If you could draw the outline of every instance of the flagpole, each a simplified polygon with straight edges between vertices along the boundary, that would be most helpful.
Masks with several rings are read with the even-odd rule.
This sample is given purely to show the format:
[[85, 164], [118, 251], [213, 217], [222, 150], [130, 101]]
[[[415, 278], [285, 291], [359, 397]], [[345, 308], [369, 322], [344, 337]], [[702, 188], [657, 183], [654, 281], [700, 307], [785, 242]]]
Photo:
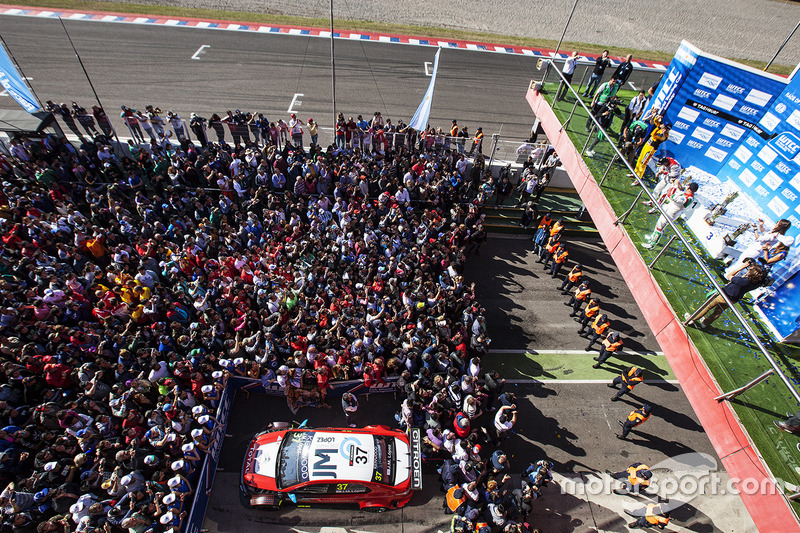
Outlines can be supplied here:
[[336, 89], [335, 66], [334, 39], [334, 35], [333, 0], [330, 0], [330, 34], [331, 62], [331, 70], [332, 74], [331, 78], [332, 82], [332, 104], [333, 126], [335, 131], [337, 121], [336, 104]]
[[[93, 93], [100, 108], [105, 112], [105, 110], [101, 102], [90, 77], [74, 44], [69, 33], [68, 32], [62, 18], [58, 16], [58, 18], [76, 56]], [[115, 130], [112, 125], [112, 130], [119, 147], [121, 147], [121, 143]]]

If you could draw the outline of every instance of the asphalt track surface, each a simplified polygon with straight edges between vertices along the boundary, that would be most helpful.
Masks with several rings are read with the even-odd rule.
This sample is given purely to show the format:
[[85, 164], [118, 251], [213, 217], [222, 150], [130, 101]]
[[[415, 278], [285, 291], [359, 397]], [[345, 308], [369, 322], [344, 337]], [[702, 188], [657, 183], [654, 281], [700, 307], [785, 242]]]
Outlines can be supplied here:
[[[687, 39], [706, 51], [727, 57], [769, 60], [800, 18], [800, 6], [797, 2], [774, 0], [675, 0], [643, 3], [638, 0], [580, 0], [564, 39], [570, 41], [649, 50], [656, 50], [673, 53], [682, 39]], [[334, 4], [335, 18], [440, 27], [452, 29], [558, 40], [574, 4], [574, 0], [549, 0], [545, 2], [533, 2], [529, 0], [489, 0], [461, 2], [420, 0], [373, 0], [362, 2], [336, 0]], [[288, 0], [272, 0], [267, 3], [250, 0], [121, 0], [138, 3], [258, 12], [327, 19], [331, 3], [327, 0], [309, 0], [301, 3]], [[778, 59], [779, 64], [794, 65], [800, 61], [800, 39], [793, 39]]]
[[[150, 26], [66, 20], [64, 22], [99, 97], [120, 135], [129, 136], [118, 115], [119, 105], [143, 109], [149, 103], [179, 113], [187, 122], [192, 111], [206, 117], [229, 109], [262, 112], [271, 120], [288, 119], [290, 105], [304, 120], [312, 116], [323, 128], [332, 126], [330, 40], [316, 37], [260, 34], [192, 28]], [[430, 124], [448, 130], [453, 118], [473, 132], [480, 125], [486, 134], [498, 133], [505, 139], [520, 140], [529, 137], [533, 116], [524, 96], [531, 79], [542, 75], [536, 68], [537, 58], [516, 55], [444, 49], [441, 54]], [[336, 40], [336, 108], [347, 116], [362, 114], [367, 118], [378, 110], [396, 123], [398, 119], [409, 122], [429, 85], [425, 62], [433, 62], [434, 48], [420, 46]], [[0, 15], [0, 32], [41, 101], [76, 102], [89, 108], [96, 100], [59, 20]], [[630, 81], [648, 86], [659, 78], [656, 73], [635, 73]], [[0, 108], [19, 109], [10, 96], [0, 96]], [[323, 130], [320, 142], [325, 142], [331, 130]], [[204, 44], [207, 48], [191, 59]]]

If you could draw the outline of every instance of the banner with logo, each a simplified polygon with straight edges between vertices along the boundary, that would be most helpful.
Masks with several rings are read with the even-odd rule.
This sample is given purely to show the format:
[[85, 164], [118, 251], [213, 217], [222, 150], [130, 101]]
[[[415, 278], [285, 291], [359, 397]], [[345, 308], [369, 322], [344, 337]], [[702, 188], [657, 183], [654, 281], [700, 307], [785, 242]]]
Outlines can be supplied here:
[[5, 49], [5, 46], [0, 46], [0, 82], [9, 95], [16, 100], [19, 105], [29, 113], [34, 113], [41, 110], [37, 100], [17, 70]]
[[705, 53], [684, 40], [676, 54], [651, 101], [650, 107], [655, 107], [663, 111], [667, 122], [673, 125], [668, 143], [662, 144], [663, 151], [676, 157], [684, 167], [695, 166], [712, 174], [718, 174], [727, 159], [738, 147], [750, 132], [761, 133], [759, 122], [785, 88], [787, 80], [778, 76], [766, 73]]
[[771, 219], [785, 218], [791, 221], [794, 230], [800, 229], [800, 221], [797, 211], [800, 206], [800, 76], [795, 76], [753, 128], [746, 132], [740, 144], [727, 160], [718, 175], [721, 180], [731, 180], [757, 203]]

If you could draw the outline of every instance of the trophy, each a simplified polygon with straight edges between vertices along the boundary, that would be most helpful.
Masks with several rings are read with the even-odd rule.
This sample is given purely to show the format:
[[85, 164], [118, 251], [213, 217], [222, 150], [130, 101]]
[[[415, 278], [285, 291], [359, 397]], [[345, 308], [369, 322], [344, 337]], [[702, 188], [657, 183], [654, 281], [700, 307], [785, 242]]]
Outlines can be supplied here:
[[705, 215], [704, 220], [709, 226], [713, 226], [718, 218], [727, 212], [727, 206], [738, 197], [739, 193], [737, 190], [728, 194], [723, 201], [717, 204], [712, 204], [710, 212]]
[[734, 246], [738, 237], [742, 235], [746, 230], [752, 226], [752, 223], [746, 222], [737, 227], [732, 234], [726, 234], [723, 238], [726, 245], [732, 247]]

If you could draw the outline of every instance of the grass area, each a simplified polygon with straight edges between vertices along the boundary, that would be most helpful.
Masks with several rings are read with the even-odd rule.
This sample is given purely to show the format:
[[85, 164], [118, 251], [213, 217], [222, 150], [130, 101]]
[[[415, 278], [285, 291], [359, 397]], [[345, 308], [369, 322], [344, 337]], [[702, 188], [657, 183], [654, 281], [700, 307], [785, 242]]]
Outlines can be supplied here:
[[[800, 454], [797, 449], [798, 438], [776, 429], [772, 420], [785, 418], [786, 413], [798, 411], [798, 404], [778, 377], [773, 377], [732, 401], [734, 409], [756, 446], [775, 476], [792, 483], [800, 482]], [[711, 372], [723, 391], [734, 389], [770, 368], [768, 362], [748, 338], [731, 313], [727, 312], [712, 325], [704, 330], [689, 328], [688, 332]], [[680, 242], [676, 241], [651, 271], [678, 317], [682, 317], [685, 312], [694, 310], [710, 287], [710, 283]], [[797, 365], [800, 360], [800, 348], [775, 342], [765, 324], [760, 321], [751, 304], [746, 302], [739, 308], [795, 385], [800, 383]], [[603, 185], [604, 194], [618, 215], [628, 209], [638, 193], [638, 187], [631, 186], [631, 180], [625, 176], [628, 169], [616, 162]], [[657, 215], [647, 215], [645, 206], [640, 204], [635, 207], [624, 226], [645, 261], [649, 263], [662, 248], [647, 250], [641, 246], [645, 236], [653, 230]], [[602, 143], [595, 148], [596, 157], [584, 159], [597, 180], [603, 175], [611, 158], [612, 150], [608, 144]], [[580, 149], [586, 142], [587, 134], [584, 130], [586, 114], [579, 106], [568, 129], [572, 142]], [[724, 284], [722, 263], [705, 254], [702, 247], [696, 244], [695, 249], [704, 255], [704, 261]], [[571, 98], [554, 106], [555, 111], [563, 123], [575, 103]], [[552, 106], [555, 84], [546, 95]], [[663, 235], [660, 243], [665, 243], [670, 235]], [[795, 503], [795, 511], [800, 513], [800, 504]], [[687, 228], [684, 235], [692, 236]], [[620, 127], [618, 122], [612, 129]]]
[[674, 380], [675, 376], [664, 357], [653, 355], [629, 354], [624, 353], [619, 357], [612, 357], [599, 369], [592, 368], [597, 351], [576, 353], [503, 353], [501, 349], [488, 355], [486, 366], [497, 370], [506, 379], [571, 380], [591, 380], [610, 381], [628, 367], [635, 365], [645, 370], [645, 379], [658, 381]]
[[[329, 28], [331, 21], [327, 18], [299, 17], [265, 13], [205, 9], [130, 3], [93, 1], [89, 0], [26, 0], [18, 5], [40, 8], [114, 12], [160, 16], [222, 19], [234, 21]], [[437, 26], [426, 26], [404, 25], [361, 20], [344, 20], [334, 19], [334, 29], [413, 35], [446, 39], [486, 42], [497, 44], [536, 48], [555, 49], [558, 43], [554, 40], [493, 34], [489, 33], [458, 30]], [[598, 54], [608, 48], [612, 57], [623, 57], [628, 54], [633, 54], [636, 59], [668, 62], [674, 57], [672, 53], [652, 51], [579, 42], [566, 41], [562, 43], [561, 50], [578, 50], [584, 54]], [[770, 72], [787, 75], [793, 71], [793, 66], [772, 64]], [[763, 62], [733, 58], [729, 58], [757, 68], [763, 68]]]

